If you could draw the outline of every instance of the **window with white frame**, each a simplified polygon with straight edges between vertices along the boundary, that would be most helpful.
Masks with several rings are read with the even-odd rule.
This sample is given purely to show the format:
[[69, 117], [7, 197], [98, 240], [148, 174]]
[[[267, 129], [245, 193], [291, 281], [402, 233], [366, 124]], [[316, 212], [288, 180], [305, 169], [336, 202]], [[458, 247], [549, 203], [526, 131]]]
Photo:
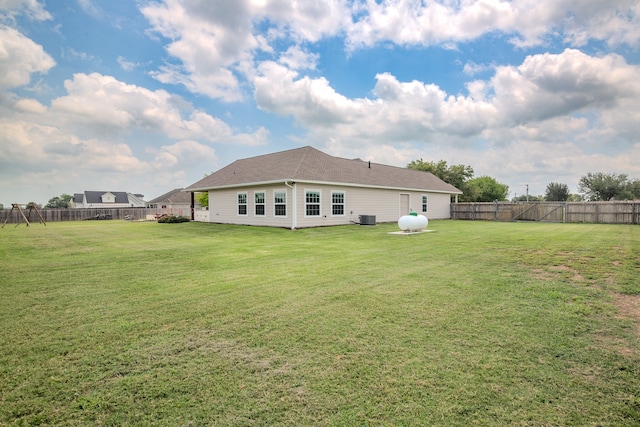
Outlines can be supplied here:
[[428, 212], [428, 196], [426, 195], [422, 195], [422, 212], [424, 213]]
[[263, 192], [258, 192], [254, 193], [254, 208], [255, 216], [264, 216], [265, 214], [265, 193]]
[[320, 202], [321, 204], [321, 196], [320, 191], [314, 190], [309, 190], [305, 192], [305, 216], [321, 216]]
[[238, 199], [238, 215], [247, 215], [247, 193], [238, 193], [237, 197]]
[[286, 198], [286, 191], [274, 191], [274, 216], [287, 217]]
[[332, 216], [343, 216], [345, 213], [345, 192], [332, 192]]

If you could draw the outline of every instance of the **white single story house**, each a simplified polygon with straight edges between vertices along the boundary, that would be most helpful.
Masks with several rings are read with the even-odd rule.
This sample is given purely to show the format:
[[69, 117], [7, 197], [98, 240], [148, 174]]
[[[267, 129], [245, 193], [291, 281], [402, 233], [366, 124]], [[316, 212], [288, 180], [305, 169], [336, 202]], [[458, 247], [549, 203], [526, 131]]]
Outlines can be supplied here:
[[125, 192], [105, 191], [85, 191], [82, 193], [75, 193], [71, 202], [71, 208], [120, 208], [141, 207], [145, 207], [146, 203], [143, 199], [144, 195], [140, 194], [134, 194]]
[[355, 159], [348, 159], [331, 156], [307, 145], [306, 147], [238, 160], [184, 189], [191, 192], [209, 192], [209, 221], [217, 223], [283, 227], [292, 229], [369, 222], [375, 217], [374, 222], [394, 222], [411, 211], [422, 213], [430, 219], [450, 218], [450, 205], [452, 197], [463, 193], [459, 190], [430, 173]]
[[[192, 205], [191, 197], [193, 193], [188, 192], [181, 188], [177, 188], [170, 191], [147, 202], [147, 208], [156, 209], [156, 213], [161, 214], [168, 214], [179, 215], [187, 217], [191, 217], [191, 203]], [[195, 200], [195, 209], [201, 208], [200, 204]]]

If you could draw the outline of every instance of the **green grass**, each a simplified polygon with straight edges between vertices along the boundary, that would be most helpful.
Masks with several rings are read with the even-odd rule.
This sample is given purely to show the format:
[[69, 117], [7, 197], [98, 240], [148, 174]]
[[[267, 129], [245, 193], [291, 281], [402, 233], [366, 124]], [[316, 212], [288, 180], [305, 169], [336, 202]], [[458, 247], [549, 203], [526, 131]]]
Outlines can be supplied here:
[[0, 233], [0, 425], [351, 425], [634, 426], [640, 423], [640, 330], [637, 306], [640, 295], [640, 226], [432, 221], [428, 227], [436, 232], [410, 236], [387, 235], [396, 225], [354, 226], [296, 230], [229, 226], [195, 223], [165, 224], [118, 221], [79, 222], [6, 226]]

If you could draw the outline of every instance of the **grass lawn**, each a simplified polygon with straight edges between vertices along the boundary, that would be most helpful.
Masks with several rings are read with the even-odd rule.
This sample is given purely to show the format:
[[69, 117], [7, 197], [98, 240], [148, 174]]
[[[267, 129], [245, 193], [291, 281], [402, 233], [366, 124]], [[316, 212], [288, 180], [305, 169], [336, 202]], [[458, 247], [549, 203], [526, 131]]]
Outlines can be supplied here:
[[281, 425], [352, 426], [356, 425], [635, 426], [640, 425], [640, 226], [442, 221], [430, 221], [431, 233], [392, 237], [396, 224], [291, 230], [193, 223], [169, 224], [117, 221], [76, 222], [7, 226], [0, 233], [0, 425]]

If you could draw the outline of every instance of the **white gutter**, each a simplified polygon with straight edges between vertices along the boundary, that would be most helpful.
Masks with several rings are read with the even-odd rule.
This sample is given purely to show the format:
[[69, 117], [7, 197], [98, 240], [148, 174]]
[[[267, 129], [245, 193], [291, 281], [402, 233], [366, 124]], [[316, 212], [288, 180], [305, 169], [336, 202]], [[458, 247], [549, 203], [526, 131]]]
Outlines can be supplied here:
[[[422, 188], [415, 188], [399, 187], [375, 185], [326, 181], [302, 180], [298, 180], [297, 183], [302, 183], [320, 185], [328, 185], [349, 187], [368, 188], [382, 189], [400, 191], [424, 192], [446, 194], [464, 194], [460, 191], [431, 190]], [[274, 181], [267, 181], [247, 183], [208, 187], [190, 188], [185, 191], [192, 192], [203, 192], [212, 189], [225, 189], [243, 187], [248, 187], [264, 185], [278, 184], [282, 182], [282, 180], [278, 180]], [[292, 179], [288, 181], [294, 182]]]
[[291, 229], [294, 230], [297, 228], [297, 206], [296, 187], [296, 183], [292, 181], [292, 182], [291, 186], [287, 181], [284, 181], [284, 184], [288, 187], [292, 189], [292, 206], [293, 204], [292, 213], [292, 225]]

